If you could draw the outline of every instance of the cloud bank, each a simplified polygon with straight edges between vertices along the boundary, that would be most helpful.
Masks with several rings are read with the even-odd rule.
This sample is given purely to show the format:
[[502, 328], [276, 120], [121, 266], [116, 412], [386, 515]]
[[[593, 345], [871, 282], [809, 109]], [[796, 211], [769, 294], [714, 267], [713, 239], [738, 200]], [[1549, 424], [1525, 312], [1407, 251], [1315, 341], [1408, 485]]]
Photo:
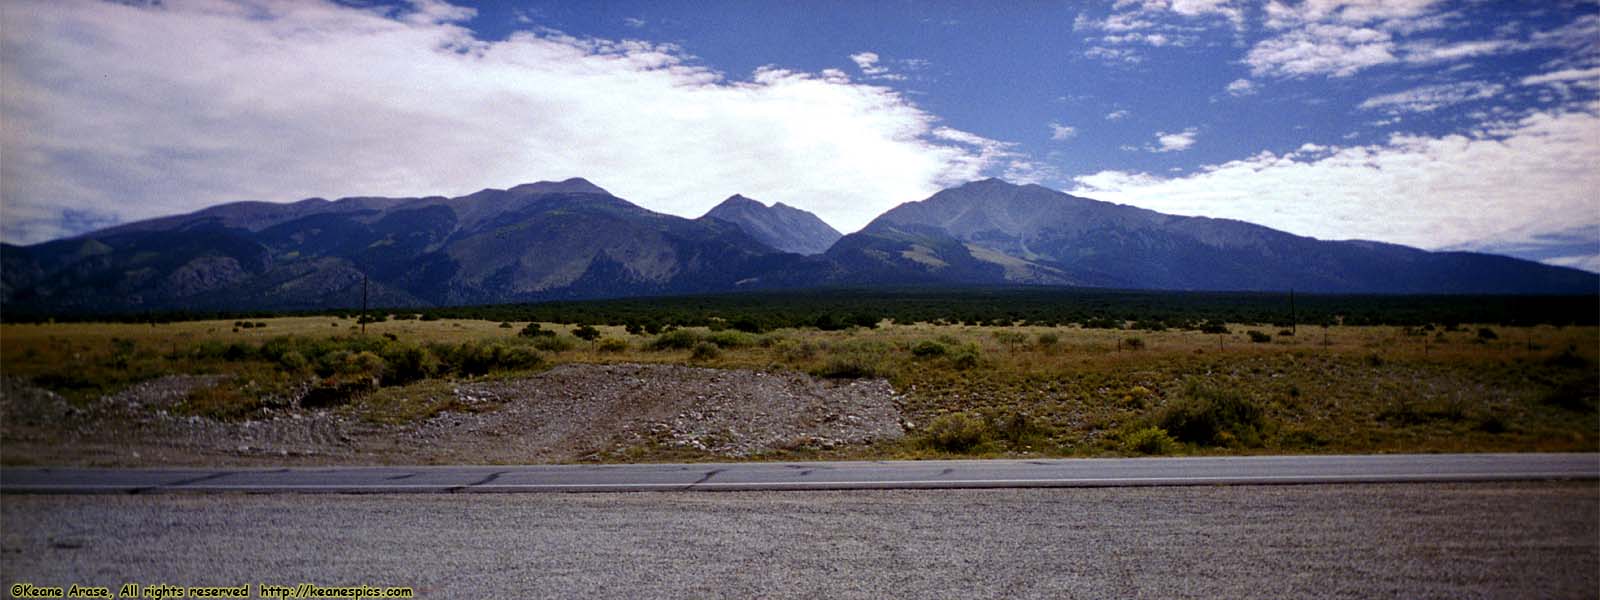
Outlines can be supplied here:
[[108, 3], [14, 0], [0, 9], [0, 149], [0, 239], [13, 243], [37, 242], [119, 222], [176, 213], [233, 200], [290, 201], [312, 196], [457, 194], [533, 181], [583, 176], [644, 207], [693, 218], [734, 192], [811, 209], [842, 230], [853, 230], [896, 203], [923, 198], [945, 185], [1027, 167], [1002, 143], [947, 128], [889, 88], [853, 82], [838, 71], [814, 74], [767, 67], [738, 80], [697, 65], [680, 48], [643, 42], [576, 38], [543, 28], [501, 41], [482, 41], [457, 23], [473, 12], [440, 2], [418, 1], [409, 9], [359, 9], [321, 1], [172, 0], [150, 8]]
[[1494, 125], [1472, 135], [1424, 136], [1395, 134], [1384, 144], [1347, 147], [1306, 146], [1282, 155], [1269, 152], [1200, 169], [1191, 176], [1169, 177], [1110, 170], [1076, 178], [1071, 193], [1170, 213], [1239, 219], [1321, 239], [1373, 239], [1433, 249], [1450, 248], [1541, 254], [1538, 248], [1561, 248], [1560, 252], [1542, 252], [1544, 262], [1600, 270], [1600, 211], [1596, 210], [1595, 190], [1600, 190], [1600, 154], [1593, 151], [1600, 136], [1600, 101], [1573, 109], [1535, 113], [1518, 121]]

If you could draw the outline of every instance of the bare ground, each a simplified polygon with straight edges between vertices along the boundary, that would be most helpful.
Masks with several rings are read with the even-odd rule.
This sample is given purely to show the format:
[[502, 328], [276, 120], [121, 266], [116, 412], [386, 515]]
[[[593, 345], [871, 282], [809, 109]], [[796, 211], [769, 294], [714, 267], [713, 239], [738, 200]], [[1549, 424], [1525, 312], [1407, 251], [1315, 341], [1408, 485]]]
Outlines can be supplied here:
[[800, 373], [709, 369], [670, 365], [604, 365], [568, 364], [528, 377], [456, 382], [448, 385], [452, 408], [419, 422], [386, 425], [361, 418], [348, 409], [272, 408], [249, 420], [225, 421], [176, 414], [175, 410], [191, 390], [219, 383], [215, 377], [176, 375], [145, 382], [80, 406], [16, 378], [0, 378], [0, 460], [5, 464], [131, 466], [312, 464], [543, 463], [645, 458], [666, 454], [678, 459], [748, 458], [777, 451], [867, 445], [895, 440], [903, 435], [899, 395], [883, 380], [824, 381]]

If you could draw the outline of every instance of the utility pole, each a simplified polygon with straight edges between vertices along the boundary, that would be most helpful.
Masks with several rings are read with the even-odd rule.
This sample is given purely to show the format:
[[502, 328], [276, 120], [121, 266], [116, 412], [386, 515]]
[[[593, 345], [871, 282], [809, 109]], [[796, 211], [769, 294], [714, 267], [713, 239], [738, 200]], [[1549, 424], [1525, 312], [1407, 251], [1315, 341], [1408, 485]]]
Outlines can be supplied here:
[[363, 271], [362, 305], [361, 316], [359, 319], [361, 326], [361, 333], [364, 338], [366, 328], [366, 324], [368, 320], [367, 314], [368, 306], [368, 275]]
[[1297, 314], [1295, 306], [1294, 289], [1291, 287], [1289, 291], [1289, 298], [1291, 309], [1291, 335], [1297, 335]]

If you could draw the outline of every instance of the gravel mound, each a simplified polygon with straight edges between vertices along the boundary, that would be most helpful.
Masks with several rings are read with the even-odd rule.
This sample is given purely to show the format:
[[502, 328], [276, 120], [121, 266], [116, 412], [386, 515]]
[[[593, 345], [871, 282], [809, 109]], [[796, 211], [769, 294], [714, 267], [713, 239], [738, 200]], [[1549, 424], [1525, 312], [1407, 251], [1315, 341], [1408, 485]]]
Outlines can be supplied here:
[[171, 412], [191, 390], [223, 381], [215, 376], [176, 375], [152, 380], [78, 406], [15, 377], [0, 379], [0, 439], [5, 443], [7, 464], [99, 465], [108, 466], [315, 464], [550, 463], [601, 460], [648, 460], [654, 458], [740, 458], [793, 449], [829, 450], [895, 440], [903, 435], [899, 397], [885, 380], [827, 381], [800, 373], [710, 369], [671, 365], [613, 365], [567, 364], [530, 377], [466, 381], [453, 384], [454, 408], [421, 422], [396, 425], [372, 424], [340, 409], [270, 408], [244, 421], [221, 421]]
[[897, 439], [903, 435], [897, 395], [885, 380], [821, 381], [800, 373], [710, 369], [671, 365], [602, 365], [568, 364], [534, 377], [464, 384], [455, 390], [464, 403], [500, 402], [500, 409], [476, 413], [444, 413], [419, 426], [415, 436], [428, 443], [444, 441], [451, 447], [469, 446], [492, 457], [490, 462], [540, 462], [621, 457], [633, 447], [678, 448], [735, 458], [794, 448], [828, 449]]

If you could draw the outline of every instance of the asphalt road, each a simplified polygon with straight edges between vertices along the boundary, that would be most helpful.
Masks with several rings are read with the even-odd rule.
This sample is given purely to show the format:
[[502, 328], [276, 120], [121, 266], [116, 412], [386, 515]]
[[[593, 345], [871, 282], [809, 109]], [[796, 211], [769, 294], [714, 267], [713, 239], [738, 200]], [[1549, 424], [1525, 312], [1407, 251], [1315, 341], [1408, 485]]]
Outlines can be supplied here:
[[721, 490], [818, 490], [1155, 486], [1205, 485], [1496, 481], [1600, 478], [1600, 454], [1464, 454], [1448, 455], [1281, 456], [1175, 458], [687, 464], [284, 468], [280, 469], [138, 469], [0, 468], [0, 493], [324, 492], [349, 493], [493, 492], [583, 492]]
[[119, 586], [123, 583], [225, 586], [241, 585], [410, 586], [423, 598], [1593, 598], [1600, 592], [1600, 483], [1591, 480], [1398, 484], [832, 491], [666, 492], [642, 494], [128, 494], [0, 496], [0, 584]]

